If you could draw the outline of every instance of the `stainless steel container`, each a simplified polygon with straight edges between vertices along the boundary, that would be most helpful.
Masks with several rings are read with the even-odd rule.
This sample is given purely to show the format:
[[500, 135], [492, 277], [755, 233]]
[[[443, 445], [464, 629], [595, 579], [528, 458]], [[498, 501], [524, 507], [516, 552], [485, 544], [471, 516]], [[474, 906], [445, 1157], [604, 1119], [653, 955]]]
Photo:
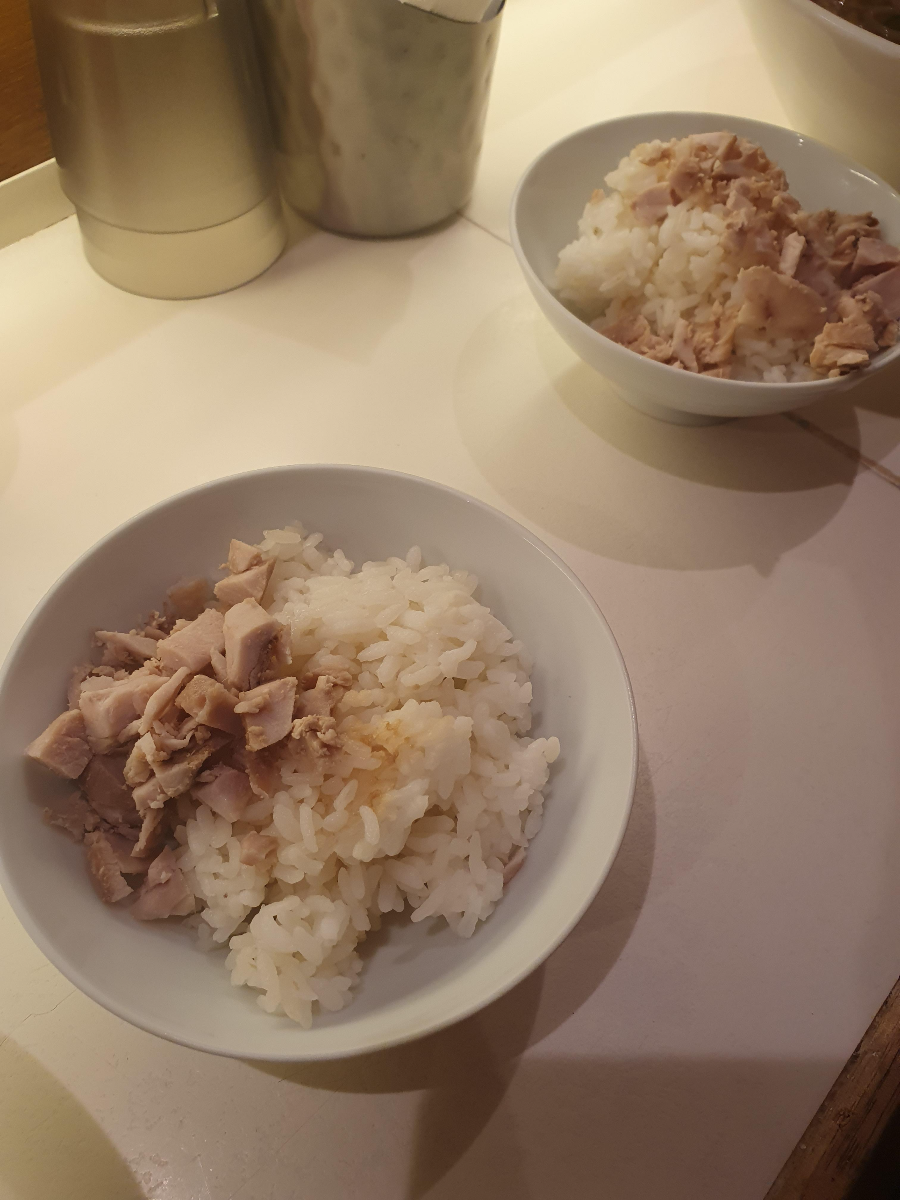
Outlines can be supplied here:
[[394, 0], [255, 0], [251, 12], [256, 29], [275, 135], [276, 157], [283, 194], [292, 207], [324, 228], [343, 233], [373, 236], [404, 235], [436, 224], [461, 208], [471, 196], [500, 26], [500, 14], [480, 23], [458, 22]]
[[64, 190], [77, 209], [87, 259], [103, 277], [129, 291], [166, 298], [185, 298], [227, 290], [259, 274], [279, 255], [287, 236], [275, 182], [270, 136], [245, 0], [31, 0], [32, 17], [52, 140]]

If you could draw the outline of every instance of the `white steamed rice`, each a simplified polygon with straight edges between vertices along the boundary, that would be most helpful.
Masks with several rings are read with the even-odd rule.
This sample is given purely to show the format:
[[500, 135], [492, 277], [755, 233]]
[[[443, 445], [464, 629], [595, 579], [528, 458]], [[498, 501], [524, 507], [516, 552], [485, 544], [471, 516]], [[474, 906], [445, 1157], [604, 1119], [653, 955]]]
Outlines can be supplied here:
[[[410, 910], [412, 922], [441, 917], [462, 937], [469, 937], [502, 897], [505, 868], [516, 864], [541, 824], [544, 786], [560, 745], [555, 737], [529, 739], [531, 693], [525, 649], [490, 611], [474, 599], [476, 577], [443, 565], [423, 566], [417, 547], [401, 558], [365, 563], [358, 572], [339, 549], [329, 556], [319, 548], [322, 538], [298, 527], [268, 531], [259, 548], [276, 559], [269, 610], [290, 626], [296, 671], [350, 671], [354, 683], [334, 712], [344, 745], [329, 759], [312, 759], [294, 742], [281, 768], [281, 787], [272, 798], [257, 798], [234, 824], [189, 800], [182, 800], [179, 863], [199, 902], [200, 912], [191, 919], [205, 945], [227, 944], [231, 981], [259, 990], [258, 1004], [308, 1027], [317, 1008], [336, 1011], [348, 1003], [362, 964], [355, 947], [387, 912]], [[278, 839], [277, 859], [271, 865], [247, 866], [240, 862], [240, 838], [252, 830]]]

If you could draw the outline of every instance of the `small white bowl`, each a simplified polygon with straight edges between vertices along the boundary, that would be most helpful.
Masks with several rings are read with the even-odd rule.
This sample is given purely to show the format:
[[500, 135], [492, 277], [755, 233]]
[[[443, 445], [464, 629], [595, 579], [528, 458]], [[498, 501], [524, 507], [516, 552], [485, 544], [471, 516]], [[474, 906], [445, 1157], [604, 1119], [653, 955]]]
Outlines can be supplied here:
[[[0, 882], [18, 916], [41, 950], [76, 986], [103, 1006], [141, 1028], [191, 1047], [237, 1057], [289, 1061], [342, 1057], [407, 1041], [459, 1020], [501, 995], [536, 967], [575, 925], [602, 883], [617, 850], [630, 809], [636, 766], [636, 728], [629, 683], [615, 640], [588, 592], [546, 545], [509, 518], [462, 493], [413, 477], [361, 467], [291, 466], [235, 476], [185, 492], [132, 519], [92, 548], [55, 584], [28, 621], [7, 659], [0, 686]], [[523, 640], [534, 658], [535, 734], [558, 735], [563, 750], [551, 773], [545, 819], [525, 862], [496, 911], [468, 941], [435, 922], [395, 923], [364, 944], [365, 969], [353, 1003], [339, 1013], [321, 1015], [310, 1031], [261, 1011], [251, 990], [231, 986], [221, 953], [203, 954], [189, 932], [169, 922], [143, 925], [97, 899], [88, 881], [81, 848], [41, 821], [41, 806], [66, 785], [23, 757], [24, 746], [63, 708], [68, 670], [87, 655], [93, 628], [129, 628], [139, 615], [157, 606], [166, 587], [185, 574], [214, 573], [231, 536], [258, 541], [263, 530], [300, 519], [359, 564], [421, 546], [426, 562], [445, 561], [478, 574], [481, 598]]]
[[577, 237], [577, 223], [593, 190], [601, 186], [605, 175], [639, 143], [725, 129], [761, 145], [771, 159], [785, 170], [790, 190], [807, 209], [833, 208], [845, 212], [873, 212], [881, 223], [885, 240], [900, 244], [900, 196], [881, 179], [821, 143], [790, 130], [749, 119], [719, 114], [662, 112], [623, 117], [587, 127], [550, 146], [525, 172], [513, 196], [510, 221], [513, 248], [526, 280], [541, 309], [570, 347], [589, 365], [606, 377], [626, 402], [657, 418], [679, 424], [706, 424], [729, 418], [761, 415], [793, 410], [828, 395], [847, 391], [900, 357], [900, 344], [881, 354], [869, 368], [838, 378], [786, 384], [759, 383], [703, 377], [649, 360], [603, 336], [568, 310], [551, 290], [560, 250]]
[[808, 0], [740, 0], [753, 36], [785, 111], [795, 127], [853, 157], [880, 174], [894, 187], [900, 189], [900, 45], [863, 29]]

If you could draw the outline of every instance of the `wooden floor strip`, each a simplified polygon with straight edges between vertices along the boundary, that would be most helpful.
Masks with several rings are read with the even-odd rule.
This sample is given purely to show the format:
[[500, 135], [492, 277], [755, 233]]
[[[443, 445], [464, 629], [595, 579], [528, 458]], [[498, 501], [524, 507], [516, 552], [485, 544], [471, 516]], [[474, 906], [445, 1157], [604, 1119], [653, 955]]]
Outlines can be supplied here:
[[[766, 1200], [848, 1200], [855, 1186], [862, 1180], [866, 1167], [878, 1148], [879, 1140], [891, 1119], [900, 1109], [900, 985], [898, 981], [847, 1063], [766, 1196]], [[863, 1200], [858, 1192], [853, 1200]]]

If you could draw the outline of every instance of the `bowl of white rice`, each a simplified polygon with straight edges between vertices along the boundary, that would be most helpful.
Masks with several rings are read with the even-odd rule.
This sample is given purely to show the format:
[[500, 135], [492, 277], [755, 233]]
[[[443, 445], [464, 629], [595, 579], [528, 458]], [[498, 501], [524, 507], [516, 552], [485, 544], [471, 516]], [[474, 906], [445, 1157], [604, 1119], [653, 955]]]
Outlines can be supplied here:
[[[629, 192], [653, 198], [656, 176], [649, 165], [677, 140], [733, 133], [740, 147], [760, 147], [773, 167], [785, 173], [789, 194], [809, 213], [861, 214], [858, 234], [872, 234], [865, 246], [900, 245], [900, 196], [880, 178], [826, 146], [796, 132], [749, 119], [719, 114], [671, 112], [622, 117], [582, 129], [551, 146], [526, 170], [513, 197], [510, 221], [513, 247], [529, 288], [544, 314], [577, 355], [607, 379], [623, 400], [652, 416], [679, 424], [703, 424], [733, 417], [763, 415], [795, 409], [827, 395], [846, 391], [900, 359], [897, 322], [883, 322], [877, 333], [886, 332], [860, 370], [814, 371], [808, 366], [812, 335], [784, 339], [777, 330], [769, 337], [765, 314], [756, 333], [745, 335], [736, 369], [700, 370], [685, 357], [660, 361], [628, 348], [620, 328], [607, 337], [580, 304], [591, 291], [606, 298], [608, 315], [620, 311], [650, 322], [652, 344], [658, 332], [670, 337], [680, 318], [716, 311], [716, 304], [738, 294], [742, 270], [727, 257], [731, 206], [695, 197], [676, 204], [677, 194], [668, 193], [656, 218], [642, 219]], [[742, 169], [738, 163], [725, 164], [721, 176]], [[792, 278], [784, 285], [809, 296]], [[833, 313], [819, 321], [841, 321]]]
[[[342, 1057], [405, 1042], [453, 1023], [498, 998], [542, 962], [574, 926], [599, 889], [618, 849], [630, 808], [636, 769], [636, 725], [628, 677], [614, 638], [590, 595], [558, 557], [526, 529], [494, 509], [439, 484], [386, 471], [348, 466], [289, 466], [221, 479], [164, 501], [108, 535], [66, 572], [37, 607], [10, 652], [0, 679], [0, 883], [26, 929], [47, 957], [81, 990], [122, 1019], [175, 1042], [224, 1055], [282, 1062]], [[171, 739], [200, 735], [173, 697], [189, 671], [168, 661], [194, 630], [251, 610], [280, 631], [267, 682], [238, 695], [248, 739], [203, 729], [204, 774], [160, 797], [166, 815], [148, 859], [130, 866], [136, 834], [99, 804], [87, 778], [116, 760], [134, 767], [137, 726], [144, 720], [141, 745], [168, 737], [168, 771], [194, 751]], [[75, 725], [139, 678], [157, 687], [145, 715], [120, 732], [122, 746], [77, 732]], [[168, 588], [188, 578], [219, 579], [227, 554], [232, 572], [196, 616], [165, 619], [156, 613]], [[292, 733], [264, 750], [251, 749], [265, 722], [259, 694], [288, 687], [298, 698]], [[191, 667], [193, 685], [225, 694], [232, 645]], [[238, 805], [209, 797], [245, 769], [253, 787]], [[118, 645], [109, 631], [91, 648], [95, 630], [119, 631], [141, 662], [107, 657]], [[42, 732], [66, 721], [62, 759]], [[98, 854], [113, 847], [119, 859], [97, 871]], [[237, 599], [262, 576], [258, 598]], [[91, 766], [71, 761], [81, 745]]]

